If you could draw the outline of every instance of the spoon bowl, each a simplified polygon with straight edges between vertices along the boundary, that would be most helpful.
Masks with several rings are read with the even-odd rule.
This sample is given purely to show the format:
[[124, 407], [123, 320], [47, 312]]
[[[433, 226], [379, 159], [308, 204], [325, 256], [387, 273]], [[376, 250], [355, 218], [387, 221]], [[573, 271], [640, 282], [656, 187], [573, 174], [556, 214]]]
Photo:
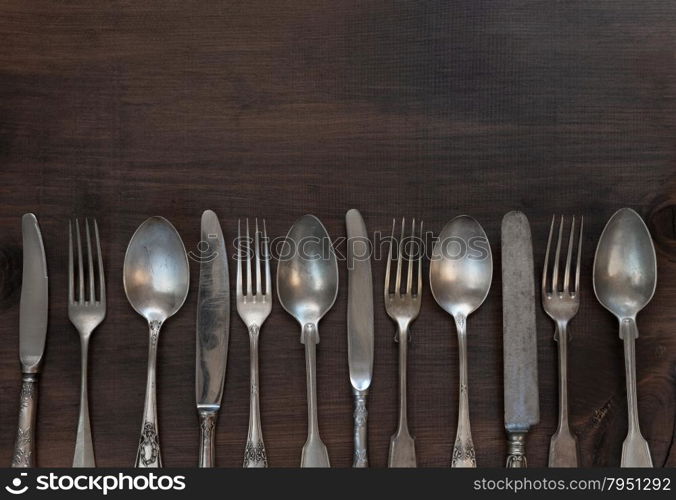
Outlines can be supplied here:
[[125, 256], [123, 278], [125, 292], [129, 302], [134, 310], [149, 321], [164, 321], [175, 314], [185, 302], [189, 287], [189, 265], [183, 242], [173, 225], [163, 217], [154, 216], [148, 219], [136, 230], [129, 243]]
[[594, 291], [600, 303], [618, 318], [633, 318], [652, 300], [656, 287], [656, 258], [654, 246], [648, 229], [641, 217], [633, 209], [625, 208], [616, 212], [608, 222], [599, 240], [594, 261], [593, 280]]
[[486, 234], [481, 225], [471, 217], [462, 215], [451, 220], [443, 229], [433, 250], [430, 268], [430, 287], [435, 300], [443, 309], [454, 317], [460, 315], [466, 317], [473, 312], [483, 303], [489, 292], [492, 279], [492, 255]]
[[279, 300], [283, 308], [302, 325], [318, 323], [335, 302], [338, 291], [338, 266], [329, 235], [319, 219], [312, 215], [305, 215], [296, 221], [287, 234], [282, 257], [279, 262], [277, 272], [277, 287]]

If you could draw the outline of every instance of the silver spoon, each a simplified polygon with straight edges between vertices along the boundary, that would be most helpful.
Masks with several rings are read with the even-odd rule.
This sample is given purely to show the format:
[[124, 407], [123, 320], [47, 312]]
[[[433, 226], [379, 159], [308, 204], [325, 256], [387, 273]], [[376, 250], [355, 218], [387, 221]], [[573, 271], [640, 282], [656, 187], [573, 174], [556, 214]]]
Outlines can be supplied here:
[[323, 316], [334, 304], [338, 291], [338, 266], [329, 235], [319, 219], [311, 215], [305, 215], [296, 221], [287, 234], [284, 249], [277, 268], [277, 289], [280, 302], [284, 309], [298, 321], [301, 326], [301, 341], [305, 346], [308, 408], [308, 437], [302, 451], [301, 467], [330, 467], [328, 452], [319, 434], [317, 410], [316, 371], [316, 346], [319, 342], [318, 323]]
[[617, 211], [609, 220], [601, 235], [597, 248], [594, 262], [593, 279], [594, 291], [599, 302], [619, 319], [619, 334], [624, 343], [626, 387], [628, 402], [628, 434], [623, 444], [621, 463], [621, 467], [653, 467], [648, 444], [640, 433], [637, 402], [635, 355], [635, 339], [639, 337], [636, 322], [636, 316], [651, 300], [656, 288], [656, 257], [651, 235], [642, 218], [632, 209], [624, 208]]
[[160, 450], [156, 401], [156, 363], [157, 347], [160, 329], [164, 321], [176, 313], [182, 306], [187, 296], [189, 287], [189, 264], [183, 243], [178, 233], [169, 221], [161, 217], [151, 217], [141, 224], [130, 240], [125, 256], [123, 276], [125, 293], [131, 306], [148, 321], [150, 333], [147, 380], [143, 421], [135, 466], [142, 468], [154, 468], [162, 466]]
[[476, 467], [475, 451], [471, 435], [468, 400], [467, 348], [466, 344], [467, 334], [466, 323], [467, 317], [483, 303], [489, 291], [492, 279], [492, 257], [489, 242], [481, 225], [474, 219], [468, 216], [459, 216], [450, 221], [443, 229], [434, 247], [430, 267], [430, 288], [437, 303], [454, 318], [457, 331], [460, 358], [459, 407], [458, 427], [451, 462], [451, 467]]

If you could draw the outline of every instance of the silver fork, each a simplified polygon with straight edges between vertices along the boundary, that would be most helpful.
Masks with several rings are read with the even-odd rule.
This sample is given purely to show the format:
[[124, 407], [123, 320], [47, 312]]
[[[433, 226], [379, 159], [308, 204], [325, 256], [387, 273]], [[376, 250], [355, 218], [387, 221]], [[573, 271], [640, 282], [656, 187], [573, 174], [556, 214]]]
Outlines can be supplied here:
[[[258, 340], [261, 326], [270, 314], [272, 305], [270, 259], [266, 229], [264, 219], [262, 234], [259, 230], [257, 218], [255, 223], [254, 244], [254, 250], [252, 255], [248, 218], [246, 224], [246, 245], [242, 246], [241, 224], [238, 220], [238, 241], [236, 290], [237, 310], [240, 317], [247, 327], [250, 341], [250, 410], [248, 434], [243, 463], [244, 468], [258, 468], [267, 467], [267, 458], [263, 439], [259, 405]], [[243, 283], [243, 252], [246, 257], [246, 284]], [[252, 259], [255, 263], [255, 294], [253, 290], [252, 268]], [[261, 248], [264, 254], [262, 258], [265, 263], [264, 278], [261, 273]]]
[[[393, 292], [391, 291], [390, 270], [393, 257], [393, 249], [394, 233], [396, 224], [393, 219], [392, 233], [386, 270], [384, 292], [384, 300], [387, 313], [397, 324], [397, 331], [394, 341], [399, 343], [399, 380], [400, 390], [398, 428], [390, 441], [388, 467], [416, 467], [415, 442], [408, 429], [407, 410], [407, 348], [410, 341], [409, 332], [409, 326], [417, 317], [420, 310], [422, 290], [422, 246], [417, 247], [418, 255], [414, 260], [416, 229], [415, 219], [413, 219], [408, 255], [406, 287], [402, 293], [401, 279], [405, 246], [405, 220], [402, 219], [401, 237], [398, 244], [397, 268]], [[417, 263], [417, 287], [413, 291], [413, 269]], [[420, 236], [422, 242], [422, 221], [420, 227]]]
[[75, 219], [75, 231], [77, 246], [77, 277], [78, 285], [76, 290], [75, 283], [74, 257], [73, 246], [73, 224], [69, 221], [69, 258], [68, 317], [79, 333], [81, 345], [81, 381], [80, 404], [76, 443], [73, 462], [73, 467], [95, 467], [95, 462], [89, 414], [87, 381], [88, 349], [90, 338], [94, 330], [104, 320], [106, 313], [106, 301], [105, 280], [98, 227], [95, 218], [93, 222], [96, 247], [99, 287], [98, 301], [96, 295], [95, 276], [96, 274], [93, 261], [89, 220], [85, 218], [85, 228], [87, 252], [87, 279], [85, 276], [79, 220]]
[[542, 302], [544, 310], [556, 325], [554, 339], [558, 344], [559, 380], [559, 418], [557, 430], [551, 439], [549, 454], [549, 467], [578, 467], [578, 450], [577, 437], [571, 432], [568, 421], [567, 370], [567, 346], [569, 339], [567, 332], [568, 323], [578, 312], [580, 300], [579, 295], [581, 247], [582, 243], [583, 219], [581, 217], [578, 238], [576, 266], [574, 272], [574, 283], [571, 283], [571, 266], [574, 249], [575, 229], [575, 217], [572, 218], [568, 244], [568, 248], [562, 286], [560, 286], [560, 274], [559, 261], [564, 229], [564, 219], [562, 215], [558, 231], [558, 238], [552, 274], [548, 279], [549, 256], [555, 227], [556, 216], [554, 216], [551, 223], [542, 278]]

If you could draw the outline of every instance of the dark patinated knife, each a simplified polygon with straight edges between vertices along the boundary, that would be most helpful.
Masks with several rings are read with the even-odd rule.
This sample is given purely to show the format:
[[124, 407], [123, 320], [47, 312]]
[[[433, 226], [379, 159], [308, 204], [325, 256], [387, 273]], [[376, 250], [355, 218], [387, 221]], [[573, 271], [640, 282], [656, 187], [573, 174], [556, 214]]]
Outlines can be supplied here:
[[197, 409], [200, 419], [201, 432], [199, 458], [199, 467], [215, 467], [215, 432], [217, 416], [220, 409], [225, 379], [229, 337], [230, 309], [229, 282], [227, 255], [222, 231], [216, 213], [207, 209], [202, 215], [201, 223], [200, 260], [200, 269], [197, 316], [196, 363], [196, 395]]
[[36, 467], [35, 448], [35, 430], [37, 419], [38, 375], [41, 369], [45, 345], [48, 319], [48, 282], [46, 260], [41, 233], [35, 215], [28, 213], [22, 217], [23, 251], [23, 271], [20, 306], [20, 358], [22, 373], [22, 386], [20, 395], [19, 416], [12, 467]]
[[504, 215], [501, 229], [502, 249], [503, 329], [504, 381], [504, 423], [508, 436], [508, 452], [506, 468], [518, 468], [527, 466], [525, 451], [525, 437], [530, 428], [539, 422], [539, 404], [535, 307], [535, 291], [531, 233], [527, 218], [523, 213], [514, 211]]
[[354, 448], [353, 467], [368, 467], [367, 442], [367, 419], [366, 398], [372, 380], [374, 343], [373, 310], [373, 293], [370, 257], [371, 249], [365, 224], [361, 215], [357, 210], [353, 209], [346, 213], [346, 225], [348, 241], [347, 250], [348, 278], [348, 303], [347, 316], [349, 372], [355, 401], [354, 416]]

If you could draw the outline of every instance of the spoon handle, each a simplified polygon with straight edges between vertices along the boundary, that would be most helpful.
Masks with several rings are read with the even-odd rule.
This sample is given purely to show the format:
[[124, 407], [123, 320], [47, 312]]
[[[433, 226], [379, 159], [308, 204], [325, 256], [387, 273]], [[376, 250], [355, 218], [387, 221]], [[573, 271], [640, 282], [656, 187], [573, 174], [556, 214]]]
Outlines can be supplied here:
[[628, 415], [628, 434], [623, 444], [621, 467], [653, 467], [648, 444], [641, 434], [638, 415], [635, 352], [635, 340], [638, 336], [638, 331], [635, 320], [630, 318], [625, 318], [620, 321], [620, 335], [624, 343], [624, 350]]
[[459, 352], [459, 411], [457, 432], [451, 462], [451, 467], [456, 468], [469, 468], [476, 467], [475, 451], [472, 439], [469, 413], [468, 390], [467, 349], [466, 318], [459, 316], [455, 319], [457, 328]]
[[330, 467], [328, 452], [320, 437], [319, 430], [317, 408], [316, 365], [316, 346], [319, 342], [319, 336], [316, 324], [307, 324], [303, 326], [302, 341], [305, 346], [306, 366], [307, 399], [308, 407], [308, 437], [302, 451], [301, 463], [301, 467]]
[[259, 402], [259, 374], [258, 351], [258, 342], [260, 329], [258, 325], [252, 325], [248, 327], [250, 343], [250, 401], [248, 434], [243, 463], [243, 468], [264, 468], [268, 466], [266, 452], [263, 438]]
[[152, 321], [149, 323], [150, 335], [147, 380], [143, 421], [135, 464], [136, 468], [162, 468], [158, 430], [156, 398], [156, 367], [157, 347], [161, 325], [160, 321]]

